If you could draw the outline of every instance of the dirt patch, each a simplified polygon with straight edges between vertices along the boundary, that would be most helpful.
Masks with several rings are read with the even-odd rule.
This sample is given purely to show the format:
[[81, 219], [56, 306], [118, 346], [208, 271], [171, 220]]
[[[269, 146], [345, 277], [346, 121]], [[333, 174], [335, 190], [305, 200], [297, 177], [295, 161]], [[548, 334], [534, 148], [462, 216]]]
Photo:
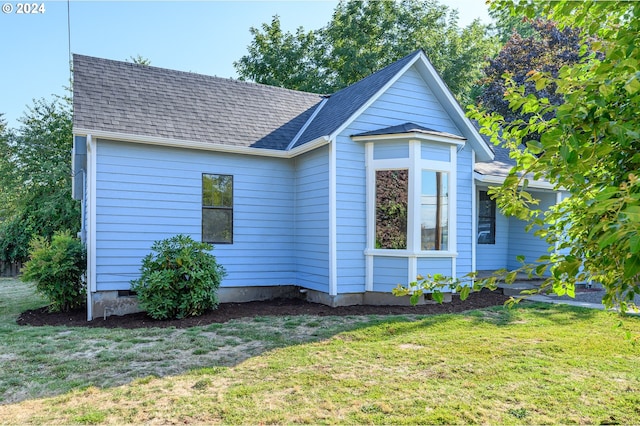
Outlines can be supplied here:
[[232, 319], [271, 316], [295, 316], [304, 315], [327, 316], [384, 315], [428, 315], [459, 312], [504, 304], [509, 298], [498, 291], [484, 290], [471, 294], [464, 302], [455, 294], [450, 303], [413, 306], [380, 306], [362, 305], [339, 307], [331, 307], [298, 299], [279, 299], [242, 303], [223, 303], [215, 310], [206, 312], [203, 316], [185, 318], [181, 320], [155, 320], [142, 313], [131, 314], [122, 316], [113, 316], [87, 321], [85, 309], [67, 313], [49, 313], [47, 307], [23, 312], [16, 321], [19, 325], [42, 326], [72, 326], [76, 327], [131, 328], [168, 327], [185, 328], [216, 323], [224, 323]]

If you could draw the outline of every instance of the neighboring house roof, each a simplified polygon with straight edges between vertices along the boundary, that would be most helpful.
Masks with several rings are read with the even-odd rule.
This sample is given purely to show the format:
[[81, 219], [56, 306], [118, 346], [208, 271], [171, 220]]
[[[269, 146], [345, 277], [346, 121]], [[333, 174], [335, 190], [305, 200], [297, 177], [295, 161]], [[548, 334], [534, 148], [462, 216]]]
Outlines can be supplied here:
[[509, 156], [509, 149], [499, 146], [492, 146], [495, 157], [492, 162], [479, 162], [475, 164], [474, 169], [479, 174], [487, 176], [507, 176], [509, 172], [517, 163]]
[[357, 134], [352, 136], [353, 137], [379, 136], [388, 135], [392, 135], [414, 133], [439, 136], [445, 137], [453, 139], [466, 140], [463, 137], [449, 133], [440, 131], [415, 124], [416, 123], [405, 123], [398, 125], [392, 126], [385, 128]]
[[74, 77], [73, 92], [74, 114], [74, 129], [105, 131], [133, 135], [158, 137], [230, 145], [284, 150], [306, 122], [322, 99], [319, 95], [296, 91], [270, 86], [98, 58], [75, 54], [74, 59]]

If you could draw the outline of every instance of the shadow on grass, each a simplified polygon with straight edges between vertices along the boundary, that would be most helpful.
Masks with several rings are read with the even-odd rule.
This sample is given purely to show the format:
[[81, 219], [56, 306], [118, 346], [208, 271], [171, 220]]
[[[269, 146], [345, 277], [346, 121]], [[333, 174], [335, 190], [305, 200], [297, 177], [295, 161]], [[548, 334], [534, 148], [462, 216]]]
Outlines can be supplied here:
[[519, 321], [522, 309], [533, 310], [541, 319], [567, 325], [573, 321], [589, 319], [594, 313], [587, 309], [554, 305], [528, 304], [512, 308], [498, 307], [455, 313], [432, 315], [417, 314], [387, 315], [316, 316], [311, 315], [247, 318], [183, 329], [165, 328], [111, 329], [61, 326], [33, 327], [4, 323], [0, 327], [3, 344], [0, 353], [5, 368], [0, 371], [0, 406], [30, 399], [59, 395], [75, 390], [91, 387], [106, 388], [130, 384], [145, 377], [166, 377], [185, 374], [202, 369], [216, 369], [233, 367], [250, 358], [263, 355], [272, 350], [328, 340], [339, 334], [370, 329], [366, 333], [346, 339], [383, 339], [387, 336], [396, 336], [427, 327], [438, 327], [446, 332], [451, 320], [461, 318], [479, 323], [488, 323], [498, 326], [508, 326]]

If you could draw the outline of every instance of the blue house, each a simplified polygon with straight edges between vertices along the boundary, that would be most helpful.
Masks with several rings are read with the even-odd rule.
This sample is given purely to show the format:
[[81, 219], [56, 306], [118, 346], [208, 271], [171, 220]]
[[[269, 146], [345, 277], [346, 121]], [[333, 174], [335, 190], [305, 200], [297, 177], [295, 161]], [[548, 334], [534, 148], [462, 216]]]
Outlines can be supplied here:
[[[502, 216], [486, 194], [487, 187], [501, 183], [512, 164], [506, 152], [486, 143], [420, 49], [360, 81], [329, 96], [85, 56], [74, 55], [74, 197], [83, 201], [83, 234], [88, 250], [88, 318], [134, 311], [138, 305], [128, 290], [153, 242], [180, 233], [215, 245], [214, 253], [227, 272], [220, 291], [220, 301], [246, 301], [303, 293], [308, 300], [332, 305], [398, 302], [389, 292], [399, 283], [407, 284], [419, 274], [440, 273], [459, 277], [469, 272], [514, 266], [516, 254], [534, 258], [548, 250], [544, 243], [525, 231], [523, 222]], [[546, 182], [530, 182], [543, 205], [556, 203], [558, 196]]]

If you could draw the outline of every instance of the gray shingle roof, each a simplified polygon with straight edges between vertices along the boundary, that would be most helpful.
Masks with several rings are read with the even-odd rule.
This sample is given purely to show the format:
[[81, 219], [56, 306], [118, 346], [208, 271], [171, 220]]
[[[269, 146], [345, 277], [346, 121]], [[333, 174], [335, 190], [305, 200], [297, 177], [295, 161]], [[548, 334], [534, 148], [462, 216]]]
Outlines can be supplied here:
[[361, 133], [352, 136], [368, 136], [389, 135], [411, 133], [417, 133], [442, 136], [456, 139], [465, 140], [464, 137], [418, 125], [410, 122], [385, 128]]
[[333, 94], [329, 98], [312, 122], [297, 141], [296, 146], [298, 146], [322, 136], [329, 135], [335, 131], [385, 85], [392, 78], [417, 55], [422, 51], [418, 50], [410, 54], [375, 73]]
[[[75, 54], [74, 59], [74, 115], [73, 119], [74, 129], [80, 129], [238, 146], [283, 150], [291, 143], [319, 106], [322, 99], [320, 95], [246, 82], [86, 56]], [[330, 135], [355, 113], [401, 70], [422, 51], [418, 50], [358, 82], [329, 96], [314, 118], [298, 138], [295, 147], [323, 136]], [[478, 173], [489, 175], [506, 175], [513, 164], [507, 150], [487, 144], [496, 152], [495, 162], [477, 163], [475, 168]], [[416, 131], [440, 132], [408, 123]]]
[[509, 157], [509, 150], [500, 146], [490, 145], [495, 155], [494, 160], [490, 162], [477, 162], [474, 166], [474, 170], [482, 175], [499, 176], [507, 176], [509, 172], [516, 164], [514, 160]]
[[311, 115], [321, 100], [319, 95], [245, 82], [79, 55], [74, 55], [74, 128], [115, 132], [119, 133], [260, 148], [285, 149]]

